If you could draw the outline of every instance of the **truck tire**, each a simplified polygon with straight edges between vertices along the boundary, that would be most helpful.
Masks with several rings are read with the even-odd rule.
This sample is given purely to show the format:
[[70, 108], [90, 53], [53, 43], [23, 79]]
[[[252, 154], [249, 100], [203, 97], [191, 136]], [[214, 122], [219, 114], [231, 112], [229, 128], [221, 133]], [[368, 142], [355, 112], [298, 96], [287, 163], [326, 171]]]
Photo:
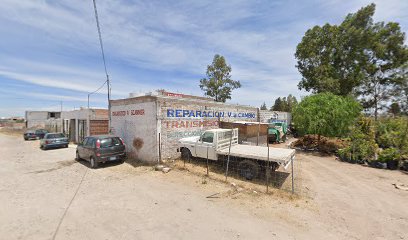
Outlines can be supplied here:
[[186, 148], [182, 148], [181, 154], [181, 158], [184, 160], [186, 160], [190, 161], [190, 160], [192, 157], [190, 150]]
[[242, 160], [238, 165], [238, 169], [240, 176], [245, 178], [247, 180], [251, 180], [258, 177], [260, 171], [260, 167], [259, 164], [253, 161], [249, 160]]

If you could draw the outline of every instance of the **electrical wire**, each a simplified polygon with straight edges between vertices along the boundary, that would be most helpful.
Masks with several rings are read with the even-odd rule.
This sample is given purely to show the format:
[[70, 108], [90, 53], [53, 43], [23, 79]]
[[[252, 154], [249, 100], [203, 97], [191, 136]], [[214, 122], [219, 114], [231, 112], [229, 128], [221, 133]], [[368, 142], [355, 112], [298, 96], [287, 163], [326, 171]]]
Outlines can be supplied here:
[[93, 94], [97, 92], [101, 89], [103, 88], [101, 87], [104, 87], [107, 82], [107, 79], [98, 89], [94, 91], [89, 93], [89, 95]]
[[104, 51], [102, 38], [101, 33], [99, 22], [99, 20], [96, 5], [96, 0], [93, 0], [94, 9], [96, 21], [97, 27], [99, 38], [101, 51], [104, 65], [105, 73], [108, 78], [108, 74], [106, 64]]

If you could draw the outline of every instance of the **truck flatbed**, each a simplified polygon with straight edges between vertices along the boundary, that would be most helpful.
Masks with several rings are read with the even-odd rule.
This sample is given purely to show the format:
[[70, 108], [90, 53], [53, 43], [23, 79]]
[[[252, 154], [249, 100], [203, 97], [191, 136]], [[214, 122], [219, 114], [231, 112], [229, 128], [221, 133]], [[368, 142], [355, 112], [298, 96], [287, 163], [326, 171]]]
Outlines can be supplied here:
[[[245, 145], [237, 144], [231, 146], [230, 156], [232, 156], [249, 159], [254, 159], [268, 161], [268, 147], [264, 146], [259, 146]], [[269, 147], [269, 161], [273, 162], [277, 162], [278, 164], [282, 165], [286, 168], [291, 162], [295, 154], [295, 150], [289, 149]], [[228, 156], [229, 152], [229, 148], [227, 147], [222, 149], [217, 150], [217, 154], [224, 155]]]

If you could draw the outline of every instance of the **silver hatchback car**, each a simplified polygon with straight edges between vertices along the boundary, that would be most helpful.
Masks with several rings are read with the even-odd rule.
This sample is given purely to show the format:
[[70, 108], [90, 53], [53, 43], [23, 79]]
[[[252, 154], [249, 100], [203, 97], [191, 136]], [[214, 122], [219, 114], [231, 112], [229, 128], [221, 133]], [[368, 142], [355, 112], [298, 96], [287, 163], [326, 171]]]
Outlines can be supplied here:
[[44, 137], [40, 142], [40, 148], [44, 150], [51, 148], [58, 148], [62, 147], [67, 148], [69, 144], [68, 138], [62, 133], [46, 133]]

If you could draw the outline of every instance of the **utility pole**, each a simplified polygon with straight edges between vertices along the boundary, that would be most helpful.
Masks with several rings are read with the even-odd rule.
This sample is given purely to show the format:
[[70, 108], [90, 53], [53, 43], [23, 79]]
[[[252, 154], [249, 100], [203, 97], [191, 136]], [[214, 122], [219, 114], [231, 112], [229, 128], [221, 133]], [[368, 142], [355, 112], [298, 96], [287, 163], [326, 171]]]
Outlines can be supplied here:
[[111, 93], [110, 84], [109, 76], [107, 73], [106, 78], [107, 76], [107, 80], [108, 96], [108, 114], [109, 118], [108, 125], [108, 130], [110, 134], [111, 132], [111, 108], [110, 97]]
[[102, 38], [99, 22], [99, 21], [96, 4], [96, 0], [93, 0], [93, 1], [95, 16], [97, 27], [99, 38], [101, 50], [104, 66], [106, 76], [107, 80], [106, 79], [108, 91], [108, 112], [109, 116], [108, 129], [109, 133], [111, 133], [111, 112], [110, 95], [110, 91], [111, 91], [110, 87], [110, 83], [109, 76], [107, 70], [105, 57]]
[[63, 125], [63, 120], [64, 122], [63, 117], [63, 103], [64, 102], [60, 101], [60, 111], [61, 125], [61, 132], [63, 133], [64, 132]]

